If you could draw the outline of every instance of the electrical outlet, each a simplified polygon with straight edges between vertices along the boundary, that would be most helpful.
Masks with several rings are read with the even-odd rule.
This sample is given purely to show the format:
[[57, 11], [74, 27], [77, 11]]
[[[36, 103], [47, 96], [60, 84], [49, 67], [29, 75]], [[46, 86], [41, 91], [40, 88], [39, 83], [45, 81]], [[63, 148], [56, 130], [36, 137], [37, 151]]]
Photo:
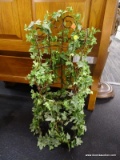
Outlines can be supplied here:
[[89, 56], [87, 56], [87, 59], [86, 59], [89, 65], [90, 64], [96, 64], [96, 62], [97, 58]]
[[80, 58], [80, 56], [79, 55], [75, 55], [73, 58], [73, 63], [75, 63], [79, 62]]

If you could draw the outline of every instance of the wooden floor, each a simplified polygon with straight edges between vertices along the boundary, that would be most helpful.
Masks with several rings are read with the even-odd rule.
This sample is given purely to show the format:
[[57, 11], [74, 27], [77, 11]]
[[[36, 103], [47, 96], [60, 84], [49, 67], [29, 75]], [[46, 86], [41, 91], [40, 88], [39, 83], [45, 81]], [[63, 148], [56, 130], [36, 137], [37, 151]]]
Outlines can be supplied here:
[[109, 55], [105, 66], [103, 72], [101, 79], [101, 81], [108, 82], [108, 83], [113, 84], [120, 85], [120, 40], [116, 39], [115, 36], [113, 36], [111, 37], [112, 41], [108, 49], [109, 53]]

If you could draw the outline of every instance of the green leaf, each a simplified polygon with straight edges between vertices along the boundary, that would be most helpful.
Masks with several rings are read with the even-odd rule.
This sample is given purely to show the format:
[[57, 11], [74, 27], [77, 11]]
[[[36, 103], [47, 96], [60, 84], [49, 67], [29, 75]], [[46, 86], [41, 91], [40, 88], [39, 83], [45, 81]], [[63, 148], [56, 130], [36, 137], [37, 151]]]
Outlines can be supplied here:
[[38, 21], [35, 21], [36, 26], [37, 25], [41, 25], [41, 21], [40, 20], [36, 20]]
[[32, 29], [34, 25], [34, 21], [31, 21], [31, 22], [28, 27], [27, 30], [31, 30]]
[[42, 24], [42, 26], [43, 28], [49, 31], [49, 33], [51, 33], [50, 24], [45, 22]]
[[27, 31], [28, 29], [27, 24], [24, 25], [24, 30]]
[[73, 63], [71, 61], [67, 61], [66, 64], [68, 66], [73, 66]]
[[46, 101], [43, 105], [49, 110], [51, 110], [50, 104], [47, 102]]
[[68, 11], [68, 12], [72, 12], [73, 10], [73, 8], [71, 6], [66, 8]]
[[55, 119], [53, 117], [49, 116], [45, 119], [46, 121], [55, 122]]
[[67, 133], [66, 137], [67, 135], [66, 139], [67, 137], [67, 140], [71, 140], [69, 139], [71, 138], [69, 134]]
[[67, 116], [66, 112], [64, 112], [60, 115], [62, 115], [62, 119], [65, 120], [67, 120]]
[[77, 26], [77, 27], [80, 32], [82, 28], [82, 27], [79, 23]]
[[57, 20], [62, 14], [62, 10], [58, 10], [58, 12], [53, 12], [52, 17], [54, 19], [57, 21]]
[[75, 137], [76, 139], [76, 144], [77, 146], [82, 144], [82, 142], [81, 138]]

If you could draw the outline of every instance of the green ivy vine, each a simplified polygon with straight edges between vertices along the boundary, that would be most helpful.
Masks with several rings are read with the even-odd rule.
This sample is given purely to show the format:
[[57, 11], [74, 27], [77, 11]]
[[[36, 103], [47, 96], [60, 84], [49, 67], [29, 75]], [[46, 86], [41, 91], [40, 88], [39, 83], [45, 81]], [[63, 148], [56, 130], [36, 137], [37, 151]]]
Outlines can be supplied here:
[[[25, 24], [25, 29], [27, 32], [26, 38], [31, 44], [29, 51], [31, 58], [33, 61], [32, 69], [27, 77], [31, 86], [36, 85], [38, 90], [36, 91], [32, 89], [31, 94], [33, 100], [34, 106], [32, 110], [33, 112], [33, 119], [30, 128], [33, 133], [38, 135], [38, 145], [40, 149], [42, 149], [47, 146], [51, 149], [55, 148], [62, 144], [67, 144], [70, 150], [76, 146], [81, 145], [82, 141], [81, 137], [86, 130], [84, 108], [85, 103], [85, 99], [88, 94], [92, 93], [89, 87], [92, 83], [92, 78], [90, 74], [89, 66], [86, 59], [88, 54], [90, 53], [92, 49], [94, 44], [96, 44], [96, 39], [94, 35], [97, 31], [94, 27], [90, 28], [84, 29], [80, 23], [81, 15], [77, 13], [77, 14], [74, 13], [72, 7], [67, 7], [66, 10], [59, 10], [51, 14], [47, 12], [45, 16], [43, 21], [39, 20], [32, 22], [27, 26]], [[52, 91], [50, 86], [58, 81], [59, 80], [60, 84], [60, 88], [56, 90]]]

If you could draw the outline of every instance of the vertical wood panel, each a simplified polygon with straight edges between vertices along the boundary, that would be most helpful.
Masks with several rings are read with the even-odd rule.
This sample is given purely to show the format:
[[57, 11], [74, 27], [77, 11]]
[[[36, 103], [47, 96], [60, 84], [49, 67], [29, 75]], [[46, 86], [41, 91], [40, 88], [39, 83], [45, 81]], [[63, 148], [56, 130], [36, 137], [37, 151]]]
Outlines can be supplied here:
[[105, 11], [106, 1], [108, 0], [92, 0], [90, 14], [89, 23], [89, 27], [93, 26], [99, 29], [103, 28], [102, 27], [103, 20]]
[[[20, 23], [19, 19], [19, 15], [18, 10], [17, 1], [15, 0], [14, 3], [11, 3], [12, 10], [13, 12], [14, 26], [16, 34], [20, 39], [22, 35], [21, 34]], [[16, 20], [16, 18], [17, 18], [17, 19]]]
[[8, 40], [9, 36], [12, 40], [12, 35], [15, 40], [15, 36], [21, 39], [25, 39], [24, 25], [27, 23], [28, 25], [32, 19], [32, 5], [30, 0], [13, 0], [11, 1], [7, 0], [5, 1], [0, 2], [0, 35], [2, 35], [2, 38], [6, 38], [6, 36]]
[[34, 12], [35, 15], [34, 16], [36, 21], [38, 19], [43, 20], [44, 16], [45, 15], [47, 10], [49, 10], [49, 3], [45, 3], [45, 2], [40, 3], [36, 2], [34, 5], [35, 9], [34, 7], [35, 14]]
[[88, 27], [88, 21], [89, 17], [90, 7], [91, 0], [80, 0], [82, 1], [77, 2], [79, 1], [72, 1], [74, 2], [69, 1], [71, 2], [67, 1], [65, 3], [66, 8], [68, 6], [72, 6], [74, 10], [75, 13], [80, 13], [82, 17], [82, 25], [84, 28]]
[[19, 15], [20, 26], [21, 30], [22, 38], [23, 41], [26, 41], [25, 35], [26, 33], [24, 30], [24, 26], [25, 24], [29, 24], [30, 22], [31, 20], [32, 22], [32, 1], [30, 0], [17, 0], [18, 11]]
[[104, 17], [106, 4], [107, 0], [92, 0], [91, 5], [91, 7], [89, 16], [89, 20], [88, 24], [89, 22], [89, 27], [95, 26], [94, 27], [100, 30], [100, 32], [96, 34], [97, 42], [97, 43], [94, 47], [91, 53], [89, 54], [92, 56], [97, 57], [98, 55], [98, 53], [100, 42], [101, 35], [102, 31], [101, 33]]
[[23, 51], [28, 51], [29, 46], [27, 42], [26, 41], [25, 35], [26, 33], [24, 30], [24, 26], [25, 24], [29, 24], [32, 19], [32, 4], [31, 0], [0, 0], [0, 50], [6, 50]]
[[33, 5], [34, 9], [33, 7], [34, 13], [33, 13], [34, 15], [33, 16], [35, 20], [38, 19], [44, 20], [43, 19], [44, 15], [48, 10], [51, 14], [54, 11], [56, 11], [60, 9], [64, 9], [69, 6], [72, 6], [75, 12], [76, 13], [80, 13], [82, 14], [82, 18], [83, 22], [82, 21], [83, 27], [87, 27], [88, 25], [88, 21], [90, 8], [90, 4], [91, 0], [68, 0], [66, 1], [62, 0], [58, 0], [57, 2], [54, 0], [33, 0]]
[[9, 36], [15, 36], [19, 38], [20, 38], [21, 34], [20, 33], [20, 27], [18, 15], [16, 0], [11, 1], [13, 2], [6, 1], [4, 2], [0, 2], [0, 34], [4, 39], [4, 34], [6, 38], [7, 34]]

